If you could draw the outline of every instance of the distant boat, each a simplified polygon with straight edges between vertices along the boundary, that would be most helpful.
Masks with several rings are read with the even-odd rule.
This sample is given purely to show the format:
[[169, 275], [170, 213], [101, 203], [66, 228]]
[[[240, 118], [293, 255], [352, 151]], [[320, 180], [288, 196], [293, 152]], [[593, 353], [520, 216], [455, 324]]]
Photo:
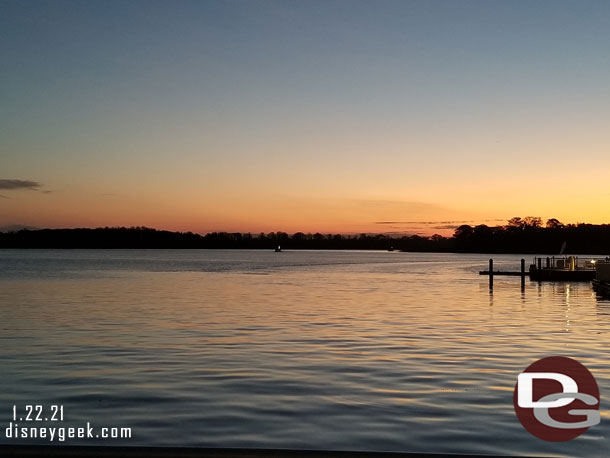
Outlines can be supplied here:
[[280, 245], [278, 245], [276, 249], [275, 247], [275, 252], [282, 252]]
[[387, 251], [392, 252], [390, 251], [394, 251], [394, 247], [392, 246], [390, 246]]

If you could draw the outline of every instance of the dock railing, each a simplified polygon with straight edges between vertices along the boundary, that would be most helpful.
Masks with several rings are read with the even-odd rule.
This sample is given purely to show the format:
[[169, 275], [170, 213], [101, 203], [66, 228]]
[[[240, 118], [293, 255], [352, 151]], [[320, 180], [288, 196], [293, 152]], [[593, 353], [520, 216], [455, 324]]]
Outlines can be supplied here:
[[493, 289], [493, 284], [494, 276], [517, 276], [521, 277], [521, 283], [522, 291], [525, 287], [525, 276], [529, 277], [530, 280], [537, 281], [570, 281], [589, 282], [595, 279], [606, 281], [610, 284], [610, 257], [597, 257], [597, 258], [586, 256], [552, 256], [542, 257], [535, 257], [527, 272], [525, 268], [526, 260], [521, 258], [521, 267], [519, 271], [510, 271], [494, 270], [494, 264], [493, 259], [489, 259], [489, 270], [478, 271], [480, 275], [488, 275], [490, 291]]
[[559, 257], [553, 256], [551, 257], [534, 257], [532, 265], [530, 266], [530, 270], [544, 270], [542, 269], [557, 270], [575, 271], [586, 270], [595, 270], [595, 266], [597, 262], [603, 262], [610, 261], [609, 257], [603, 258], [584, 257], [574, 256], [561, 256]]

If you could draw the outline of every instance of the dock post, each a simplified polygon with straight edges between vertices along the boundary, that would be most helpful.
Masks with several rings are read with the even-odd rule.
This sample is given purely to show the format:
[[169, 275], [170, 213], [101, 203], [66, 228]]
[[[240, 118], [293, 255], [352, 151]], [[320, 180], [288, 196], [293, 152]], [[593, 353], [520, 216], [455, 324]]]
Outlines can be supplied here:
[[524, 290], [525, 286], [525, 259], [522, 258], [521, 261], [521, 287], [522, 291]]
[[489, 287], [491, 291], [493, 288], [493, 260], [491, 257], [489, 260]]
[[538, 258], [537, 261], [538, 270], [542, 270], [542, 258]]

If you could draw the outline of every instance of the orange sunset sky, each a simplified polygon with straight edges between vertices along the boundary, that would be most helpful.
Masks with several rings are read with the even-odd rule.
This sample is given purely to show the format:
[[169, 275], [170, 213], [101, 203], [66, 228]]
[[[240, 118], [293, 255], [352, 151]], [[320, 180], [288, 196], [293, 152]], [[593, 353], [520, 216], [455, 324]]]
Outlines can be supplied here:
[[549, 1], [545, 2], [421, 1], [85, 2], [1, 2], [0, 9], [2, 84], [0, 95], [0, 226], [46, 227], [146, 226], [179, 231], [297, 232], [451, 234], [460, 223], [499, 225], [514, 216], [556, 217], [563, 222], [608, 223], [610, 155], [610, 11], [606, 2]]

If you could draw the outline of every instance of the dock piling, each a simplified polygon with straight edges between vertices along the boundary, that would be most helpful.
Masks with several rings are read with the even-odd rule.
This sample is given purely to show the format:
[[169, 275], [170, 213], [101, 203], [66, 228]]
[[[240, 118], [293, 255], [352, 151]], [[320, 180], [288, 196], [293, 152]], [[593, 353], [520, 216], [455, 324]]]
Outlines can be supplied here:
[[489, 260], [489, 287], [491, 291], [493, 288], [493, 260], [491, 257]]

